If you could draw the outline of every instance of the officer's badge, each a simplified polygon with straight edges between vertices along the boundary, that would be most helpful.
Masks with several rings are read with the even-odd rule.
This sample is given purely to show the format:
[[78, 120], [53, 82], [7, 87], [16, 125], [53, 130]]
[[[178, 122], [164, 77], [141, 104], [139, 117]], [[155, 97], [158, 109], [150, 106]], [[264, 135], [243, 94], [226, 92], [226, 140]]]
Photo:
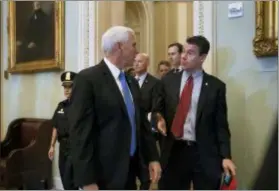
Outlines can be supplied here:
[[72, 73], [68, 72], [66, 74], [65, 80], [70, 81], [71, 79], [71, 74]]
[[57, 113], [62, 114], [64, 114], [64, 111], [62, 107]]

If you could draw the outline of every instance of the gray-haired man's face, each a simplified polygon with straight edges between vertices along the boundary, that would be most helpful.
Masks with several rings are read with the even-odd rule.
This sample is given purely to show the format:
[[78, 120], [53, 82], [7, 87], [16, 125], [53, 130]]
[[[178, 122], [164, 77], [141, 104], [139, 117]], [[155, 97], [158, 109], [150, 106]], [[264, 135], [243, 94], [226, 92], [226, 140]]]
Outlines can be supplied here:
[[125, 67], [132, 66], [136, 55], [138, 52], [136, 46], [136, 40], [135, 36], [131, 33], [129, 33], [129, 38], [127, 42], [123, 43], [121, 43], [120, 49], [121, 49], [123, 60], [125, 63]]

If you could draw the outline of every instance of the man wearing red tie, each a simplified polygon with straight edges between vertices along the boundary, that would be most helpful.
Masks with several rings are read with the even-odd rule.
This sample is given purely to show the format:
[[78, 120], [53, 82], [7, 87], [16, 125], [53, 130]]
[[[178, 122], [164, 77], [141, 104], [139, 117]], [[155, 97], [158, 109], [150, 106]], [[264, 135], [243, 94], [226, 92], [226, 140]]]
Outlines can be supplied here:
[[181, 64], [185, 70], [175, 74], [167, 74], [162, 80], [164, 91], [164, 97], [158, 105], [157, 111], [160, 111], [158, 115], [158, 127], [159, 131], [164, 132], [166, 127], [167, 136], [162, 149], [162, 164], [164, 168], [161, 180], [159, 184], [159, 189], [175, 190], [190, 189], [190, 183], [193, 182], [193, 186], [195, 190], [212, 190], [219, 189], [221, 177], [223, 171], [229, 175], [235, 176], [235, 166], [231, 160], [230, 133], [228, 126], [227, 116], [226, 93], [226, 87], [224, 83], [217, 78], [206, 73], [202, 69], [202, 65], [207, 56], [210, 48], [210, 44], [206, 38], [202, 36], [194, 36], [187, 39], [181, 59]]

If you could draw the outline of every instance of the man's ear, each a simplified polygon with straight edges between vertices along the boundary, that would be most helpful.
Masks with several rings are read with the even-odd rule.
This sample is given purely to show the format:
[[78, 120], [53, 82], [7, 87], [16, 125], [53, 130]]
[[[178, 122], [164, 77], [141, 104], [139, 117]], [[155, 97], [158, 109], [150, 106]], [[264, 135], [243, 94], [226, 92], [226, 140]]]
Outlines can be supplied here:
[[203, 54], [199, 57], [201, 58], [201, 62], [204, 62], [207, 56], [207, 54]]
[[123, 50], [123, 44], [121, 42], [117, 42], [119, 43], [116, 43], [117, 49], [121, 51]]

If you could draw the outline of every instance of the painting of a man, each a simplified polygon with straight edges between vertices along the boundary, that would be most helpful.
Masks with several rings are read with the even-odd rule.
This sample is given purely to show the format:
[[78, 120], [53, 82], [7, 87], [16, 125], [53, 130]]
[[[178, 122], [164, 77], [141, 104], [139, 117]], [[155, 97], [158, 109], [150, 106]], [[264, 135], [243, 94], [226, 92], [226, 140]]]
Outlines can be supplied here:
[[34, 61], [54, 59], [54, 41], [55, 43], [54, 34], [54, 2], [49, 1], [47, 2], [42, 2], [36, 1], [30, 2], [27, 1], [23, 2], [16, 2], [16, 48], [16, 63], [26, 63]]

